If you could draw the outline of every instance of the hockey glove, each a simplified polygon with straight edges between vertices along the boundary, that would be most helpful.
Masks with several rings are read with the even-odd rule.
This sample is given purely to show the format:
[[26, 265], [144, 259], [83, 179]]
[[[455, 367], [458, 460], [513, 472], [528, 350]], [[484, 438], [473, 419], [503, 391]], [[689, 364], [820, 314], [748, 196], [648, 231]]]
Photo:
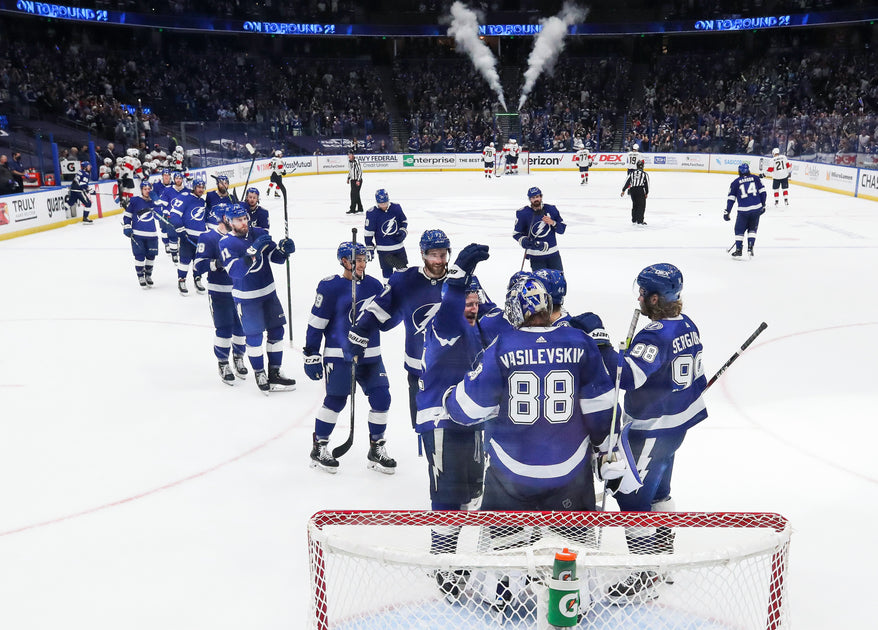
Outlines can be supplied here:
[[271, 242], [271, 238], [269, 234], [262, 234], [255, 239], [251, 247], [254, 249], [261, 251], [265, 249]]
[[365, 331], [355, 325], [351, 327], [348, 336], [348, 348], [347, 348], [352, 360], [363, 355], [368, 344], [369, 340], [368, 336]]
[[529, 237], [525, 236], [520, 239], [519, 242], [524, 249], [534, 249], [534, 240]]
[[128, 238], [131, 238], [133, 235], [133, 229], [129, 226], [127, 226], [123, 228], [123, 235]]
[[602, 321], [599, 316], [591, 312], [587, 312], [571, 318], [570, 325], [575, 328], [582, 330], [591, 336], [599, 346], [606, 345], [610, 345], [610, 339], [608, 334], [604, 328]]
[[539, 249], [544, 253], [548, 252], [550, 248], [548, 242], [544, 241], [539, 241], [538, 245], [538, 249]]
[[211, 271], [218, 271], [224, 269], [223, 265], [222, 264], [219, 260], [220, 259], [212, 259], [209, 264], [209, 267]]
[[375, 254], [375, 248], [373, 247], [367, 247], [366, 254], [366, 256], [367, 262], [371, 262], [374, 258]]
[[728, 210], [726, 210], [723, 215], [724, 222], [725, 221], [730, 221], [730, 211]]
[[278, 244], [277, 248], [284, 257], [287, 258], [293, 253], [295, 252], [295, 245], [292, 239], [288, 238], [282, 238]]
[[460, 286], [465, 286], [472, 275], [477, 264], [489, 257], [489, 246], [483, 245], [473, 243], [464, 247], [458, 255], [454, 264], [448, 269], [448, 273], [446, 281], [451, 285]]
[[766, 210], [765, 206], [761, 206], [759, 210], [759, 214], [760, 216], [766, 212]]
[[306, 354], [304, 360], [304, 369], [307, 376], [312, 380], [320, 380], [323, 376], [322, 356], [318, 353], [313, 353], [311, 354]]
[[405, 239], [407, 235], [407, 231], [403, 229], [399, 229], [396, 233], [392, 238], [397, 243], [402, 243]]

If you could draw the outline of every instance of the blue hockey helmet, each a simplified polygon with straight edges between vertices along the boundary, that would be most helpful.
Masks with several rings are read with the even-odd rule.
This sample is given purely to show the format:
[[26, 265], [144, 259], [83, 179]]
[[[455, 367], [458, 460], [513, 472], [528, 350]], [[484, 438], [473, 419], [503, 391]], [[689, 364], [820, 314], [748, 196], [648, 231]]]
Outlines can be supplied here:
[[245, 218], [249, 220], [249, 213], [243, 204], [237, 203], [231, 204], [220, 204], [225, 206], [225, 218], [230, 221], [237, 218]]
[[378, 189], [375, 194], [376, 203], [388, 203], [390, 200], [389, 195], [385, 189]]
[[174, 171], [173, 174], [173, 178], [175, 181], [178, 177], [181, 181], [185, 180], [184, 172], [180, 171]]
[[210, 214], [215, 220], [219, 222], [223, 222], [226, 218], [228, 214], [229, 210], [229, 206], [234, 205], [227, 203], [222, 202], [214, 205], [210, 209]]
[[451, 249], [450, 240], [442, 230], [436, 229], [432, 229], [430, 230], [426, 230], [422, 235], [419, 242], [420, 250], [422, 255], [431, 249], [448, 249], [450, 255]]
[[510, 278], [507, 285], [507, 291], [517, 282], [522, 279], [527, 278], [531, 278], [535, 277], [533, 273], [529, 271], [520, 271], [514, 273]]
[[193, 179], [192, 184], [193, 189], [198, 186], [201, 186], [206, 188], [206, 181], [200, 176]]
[[222, 182], [226, 184], [227, 185], [229, 184], [229, 180], [228, 176], [224, 175], [220, 175], [215, 178], [217, 182], [217, 183]]
[[563, 272], [553, 269], [546, 268], [535, 271], [533, 275], [542, 282], [552, 299], [554, 306], [559, 306], [563, 303], [567, 288], [566, 280]]
[[507, 319], [512, 325], [519, 329], [528, 317], [534, 314], [543, 312], [550, 314], [553, 308], [552, 299], [542, 282], [536, 278], [523, 278], [514, 284], [507, 293], [504, 312]]
[[161, 172], [162, 175], [166, 175], [164, 174], [170, 175], [172, 174], [172, 170], [169, 168], [163, 168]]
[[745, 162], [743, 162], [738, 166], [738, 170], [739, 176], [745, 176], [750, 175], [750, 171], [749, 164]]
[[245, 196], [250, 193], [254, 193], [257, 197], [258, 198], [260, 194], [258, 189], [255, 187], [248, 187], [245, 192]]
[[367, 250], [365, 245], [359, 242], [355, 244], [351, 241], [346, 241], [341, 243], [340, 243], [337, 249], [337, 259], [341, 264], [343, 258], [350, 261], [352, 257], [352, 251], [354, 257], [359, 256], [367, 256]]
[[645, 298], [655, 294], [665, 301], [679, 301], [683, 286], [683, 275], [677, 267], [668, 263], [658, 263], [647, 267], [638, 274], [636, 284], [639, 288], [640, 293]]
[[538, 196], [542, 196], [542, 190], [535, 186], [528, 189], [527, 194], [528, 199]]
[[140, 187], [141, 189], [146, 188], [152, 188], [152, 185], [148, 179], [144, 178], [140, 183]]

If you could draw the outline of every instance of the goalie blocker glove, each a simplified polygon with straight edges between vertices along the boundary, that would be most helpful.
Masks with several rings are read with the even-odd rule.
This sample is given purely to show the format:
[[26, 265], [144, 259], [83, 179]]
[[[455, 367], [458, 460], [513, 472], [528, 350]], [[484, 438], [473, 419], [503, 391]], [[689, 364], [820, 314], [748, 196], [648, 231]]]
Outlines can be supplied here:
[[613, 494], [620, 493], [627, 494], [635, 492], [643, 485], [636, 466], [636, 462], [630, 447], [628, 436], [631, 424], [625, 426], [618, 435], [611, 452], [609, 450], [609, 445], [612, 435], [607, 437], [601, 445], [594, 450], [592, 463], [595, 475], [600, 480], [605, 482], [609, 492]]

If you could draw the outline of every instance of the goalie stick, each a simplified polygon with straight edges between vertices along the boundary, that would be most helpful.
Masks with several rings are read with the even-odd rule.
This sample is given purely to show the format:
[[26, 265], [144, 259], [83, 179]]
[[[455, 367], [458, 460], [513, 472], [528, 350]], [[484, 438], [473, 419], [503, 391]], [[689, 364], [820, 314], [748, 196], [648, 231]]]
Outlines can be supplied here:
[[[354, 356], [351, 366], [351, 372], [350, 399], [349, 403], [350, 411], [350, 428], [348, 437], [344, 443], [332, 450], [332, 455], [334, 458], [338, 458], [348, 452], [352, 445], [354, 436], [356, 383], [357, 356]], [[352, 245], [351, 257], [349, 261], [351, 268], [351, 296], [352, 300], [351, 311], [351, 323], [355, 325], [357, 316], [356, 309], [357, 304], [356, 297], [356, 260], [357, 228], [352, 228]]]
[[711, 387], [720, 377], [754, 341], [767, 327], [767, 322], [762, 322], [759, 326], [742, 345], [739, 350], [733, 354], [708, 382], [705, 391]]

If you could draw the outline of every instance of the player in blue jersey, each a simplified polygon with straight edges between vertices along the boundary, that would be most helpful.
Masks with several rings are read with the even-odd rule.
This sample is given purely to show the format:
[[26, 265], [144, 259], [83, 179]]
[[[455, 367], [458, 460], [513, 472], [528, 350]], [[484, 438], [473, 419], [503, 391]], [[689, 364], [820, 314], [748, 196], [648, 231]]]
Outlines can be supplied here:
[[564, 234], [566, 226], [556, 206], [542, 203], [542, 191], [536, 187], [531, 187], [527, 193], [530, 204], [517, 211], [513, 237], [525, 249], [525, 257], [530, 259], [532, 270], [548, 268], [564, 271], [557, 243], [556, 234]]
[[[178, 276], [178, 290], [183, 297], [189, 295], [186, 283], [190, 265], [195, 260], [198, 238], [207, 228], [205, 201], [203, 197], [206, 185], [204, 180], [199, 178], [193, 181], [193, 187], [191, 192], [182, 194], [173, 199], [170, 205], [170, 222], [174, 227], [178, 245], [179, 260], [177, 264]], [[204, 293], [206, 290], [201, 282], [201, 276], [193, 270], [194, 285], [198, 293]]]
[[423, 373], [424, 334], [428, 324], [440, 306], [442, 286], [448, 270], [448, 260], [451, 250], [450, 240], [442, 230], [426, 230], [419, 242], [423, 267], [411, 267], [393, 274], [380, 294], [366, 306], [351, 329], [348, 338], [347, 351], [353, 355], [362, 355], [371, 335], [379, 328], [386, 331], [402, 322], [405, 327], [405, 368], [408, 374], [410, 417], [414, 429], [417, 415], [416, 395], [419, 389], [419, 380]]
[[219, 175], [215, 177], [217, 190], [207, 192], [206, 197], [206, 204], [208, 212], [211, 216], [217, 216], [217, 213], [212, 212], [212, 208], [219, 204], [230, 204], [235, 202], [229, 192], [229, 178], [225, 175]]
[[407, 219], [399, 203], [391, 203], [389, 195], [385, 189], [378, 189], [375, 195], [376, 205], [366, 212], [364, 231], [365, 242], [370, 258], [377, 252], [377, 254], [383, 277], [388, 279], [396, 269], [404, 269], [409, 264], [404, 246], [404, 241], [407, 235]]
[[[706, 385], [702, 361], [702, 346], [698, 329], [689, 317], [682, 313], [683, 276], [679, 269], [672, 264], [660, 263], [644, 268], [636, 278], [641, 312], [652, 322], [635, 335], [624, 357], [620, 388], [625, 392], [623, 422], [630, 427], [629, 441], [643, 484], [636, 492], [616, 494], [616, 499], [621, 511], [675, 511], [671, 494], [671, 483], [675, 454], [684, 439], [687, 430], [708, 416], [703, 396]], [[645, 554], [670, 553], [673, 548], [673, 531], [669, 528], [636, 528], [625, 532], [630, 552]], [[622, 601], [640, 601], [657, 596], [653, 588], [661, 579], [654, 571], [642, 571], [631, 575], [627, 580], [611, 588], [609, 596]], [[598, 341], [601, 353], [608, 369], [615, 370], [618, 359], [599, 317], [590, 312], [573, 318], [572, 325], [582, 328]]]
[[269, 214], [267, 210], [259, 204], [260, 198], [258, 188], [251, 187], [246, 189], [245, 198], [245, 205], [249, 215], [251, 227], [259, 227], [268, 230], [270, 226], [269, 223]]
[[[164, 191], [172, 186], [171, 171], [169, 168], [163, 168], [159, 180], [152, 183], [151, 197], [159, 203], [157, 208], [160, 213], [164, 205], [161, 201]], [[166, 254], [171, 255], [170, 240], [164, 227], [160, 220], [162, 234], [161, 238], [164, 248]]]
[[86, 225], [92, 224], [93, 220], [89, 218], [89, 209], [91, 206], [91, 202], [89, 186], [91, 165], [89, 161], [83, 160], [80, 165], [80, 170], [76, 173], [67, 193], [65, 200], [71, 209], [71, 213], [74, 217], [80, 204], [83, 208], [83, 214], [82, 223]]
[[760, 216], [765, 212], [767, 193], [760, 178], [750, 173], [749, 164], [745, 162], [739, 165], [738, 169], [739, 175], [731, 184], [727, 201], [727, 206], [723, 216], [725, 221], [730, 221], [730, 217], [733, 206], [737, 203], [737, 215], [734, 228], [735, 236], [735, 249], [731, 255], [740, 260], [743, 255], [743, 245], [745, 233], [747, 233], [748, 254], [752, 258], [754, 254], [754, 248]]
[[[222, 382], [228, 385], [234, 385], [237, 378], [245, 379], [248, 372], [243, 360], [246, 352], [246, 343], [242, 326], [232, 297], [233, 283], [223, 266], [219, 243], [221, 239], [231, 231], [229, 220], [226, 216], [230, 209], [229, 204], [216, 204], [210, 210], [214, 220], [210, 228], [198, 236], [196, 259], [194, 263], [194, 270], [197, 275], [205, 277], [210, 309], [215, 329], [214, 354], [218, 361], [218, 369]], [[230, 354], [234, 371], [230, 365]]]
[[[281, 264], [296, 250], [292, 239], [284, 238], [275, 244], [266, 230], [259, 227], [250, 227], [250, 216], [243, 204], [235, 204], [228, 207], [226, 214], [231, 229], [230, 233], [222, 237], [219, 244], [223, 266], [233, 282], [232, 296], [235, 302], [246, 339], [247, 354], [256, 377], [257, 386], [266, 396], [271, 391], [292, 390], [296, 380], [283, 376], [280, 371], [282, 365], [284, 329], [286, 318], [276, 292], [270, 262]], [[268, 371], [266, 375], [262, 346], [265, 334]]]
[[[378, 279], [365, 275], [367, 252], [364, 244], [348, 241], [340, 244], [337, 250], [337, 259], [345, 271], [320, 280], [310, 316], [303, 353], [305, 357], [305, 373], [313, 380], [320, 380], [325, 374], [326, 396], [316, 418], [311, 455], [311, 466], [332, 473], [337, 472], [338, 462], [332, 455], [328, 445], [329, 438], [351, 392], [352, 360], [344, 356], [343, 348], [350, 330], [352, 315], [352, 282], [356, 282], [357, 314], [384, 288]], [[370, 448], [367, 458], [367, 465], [370, 469], [389, 474], [395, 473], [396, 463], [387, 453], [384, 436], [390, 403], [389, 383], [381, 355], [379, 330], [375, 330], [370, 336], [363, 354], [356, 363], [356, 381], [371, 403], [368, 418]], [[319, 352], [323, 345], [323, 357]]]
[[152, 274], [154, 262], [158, 251], [158, 232], [156, 223], [158, 211], [155, 202], [151, 197], [152, 187], [148, 180], [143, 179], [140, 184], [140, 196], [132, 198], [123, 211], [123, 233], [131, 242], [131, 246], [135, 261], [135, 270], [140, 286], [145, 289], [153, 286]]
[[177, 199], [185, 195], [189, 192], [185, 185], [185, 180], [182, 172], [176, 171], [171, 176], [172, 185], [162, 189], [158, 197], [157, 202], [161, 209], [161, 216], [160, 221], [164, 233], [168, 241], [168, 247], [166, 251], [171, 255], [172, 260], [175, 264], [179, 264], [179, 245], [174, 225], [170, 222], [170, 215], [172, 206]]
[[[477, 263], [489, 257], [488, 246], [471, 244], [461, 250], [443, 287], [441, 305], [425, 331], [424, 366], [420, 390], [417, 394], [417, 431], [421, 437], [428, 464], [431, 510], [465, 510], [471, 502], [481, 495], [484, 464], [481, 426], [464, 427], [452, 421], [442, 406], [444, 393], [463, 378], [478, 362], [484, 347], [477, 322], [480, 314], [491, 308], [477, 279], [473, 274]], [[431, 553], [453, 553], [456, 548], [460, 527], [440, 527], [431, 530]], [[436, 579], [441, 590], [452, 599], [458, 596], [466, 573], [437, 570]]]

